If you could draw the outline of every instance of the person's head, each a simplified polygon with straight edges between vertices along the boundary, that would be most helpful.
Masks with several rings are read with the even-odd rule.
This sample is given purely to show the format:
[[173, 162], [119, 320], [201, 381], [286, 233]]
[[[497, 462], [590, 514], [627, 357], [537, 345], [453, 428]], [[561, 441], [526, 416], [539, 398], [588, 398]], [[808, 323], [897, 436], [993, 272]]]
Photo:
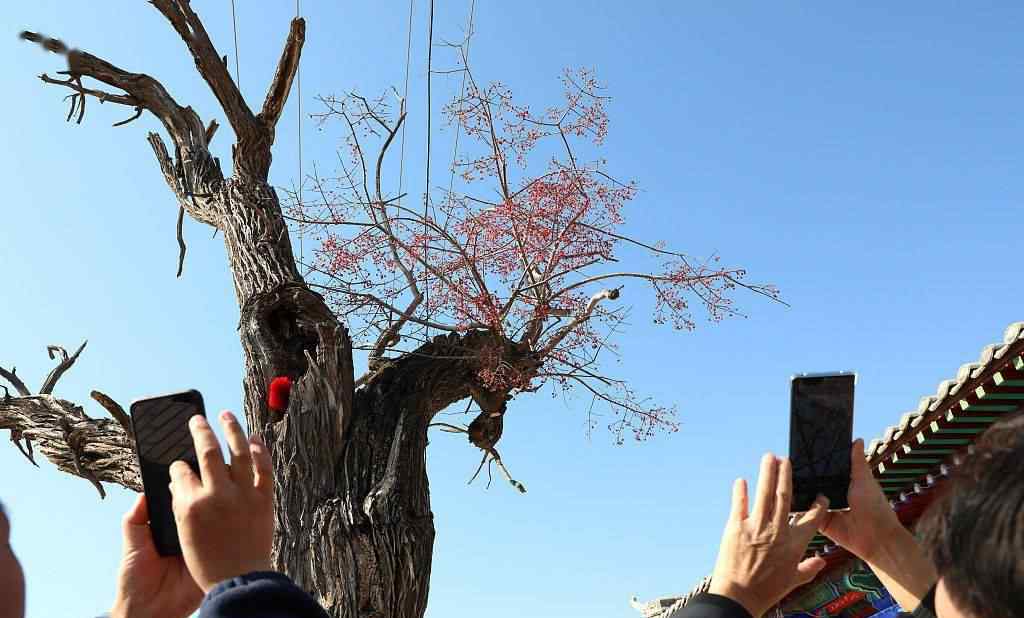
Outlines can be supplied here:
[[921, 529], [940, 578], [936, 593], [936, 608], [939, 618], [1024, 617], [1024, 413], [997, 422], [975, 443], [975, 452], [965, 460], [941, 499], [923, 520]]
[[24, 612], [25, 586], [23, 572], [10, 544], [10, 522], [1, 502], [0, 504], [0, 590], [4, 591], [0, 599], [0, 618], [23, 618]]

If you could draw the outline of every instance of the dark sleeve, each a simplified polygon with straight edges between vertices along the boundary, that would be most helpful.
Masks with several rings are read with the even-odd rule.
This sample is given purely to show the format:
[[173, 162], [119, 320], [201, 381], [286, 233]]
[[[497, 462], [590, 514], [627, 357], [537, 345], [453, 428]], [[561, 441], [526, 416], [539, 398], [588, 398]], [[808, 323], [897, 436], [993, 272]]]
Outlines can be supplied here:
[[933, 586], [925, 596], [917, 608], [912, 613], [902, 612], [898, 614], [898, 618], [936, 618], [934, 606], [935, 586]]
[[710, 593], [702, 593], [693, 597], [680, 612], [674, 614], [672, 618], [752, 618], [750, 613], [741, 605], [728, 597]]
[[240, 576], [219, 583], [208, 592], [201, 605], [199, 614], [199, 618], [328, 618], [327, 614], [311, 596], [297, 586], [286, 576], [277, 572], [264, 572], [260, 571]]
[[935, 590], [935, 586], [933, 586], [922, 600], [920, 604], [910, 616], [913, 618], [936, 618], [934, 604]]

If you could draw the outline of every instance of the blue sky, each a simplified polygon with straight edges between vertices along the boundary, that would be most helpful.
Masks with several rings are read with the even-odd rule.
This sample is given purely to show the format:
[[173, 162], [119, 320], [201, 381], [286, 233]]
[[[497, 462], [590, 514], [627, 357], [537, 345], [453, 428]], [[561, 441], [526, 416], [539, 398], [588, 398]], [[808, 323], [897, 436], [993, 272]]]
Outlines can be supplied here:
[[[641, 392], [679, 405], [681, 430], [648, 443], [616, 447], [607, 433], [584, 434], [585, 400], [521, 397], [506, 418], [501, 454], [530, 492], [521, 496], [505, 484], [466, 486], [479, 454], [456, 435], [433, 434], [428, 458], [437, 536], [428, 617], [548, 615], [619, 618], [634, 616], [627, 599], [686, 591], [712, 567], [733, 478], [753, 475], [761, 452], [787, 449], [788, 376], [797, 371], [858, 370], [855, 432], [870, 440], [1024, 315], [1020, 282], [1022, 87], [1024, 8], [1014, 3], [860, 3], [848, 6], [795, 3], [566, 3], [477, 1], [472, 59], [479, 80], [501, 79], [535, 107], [552, 103], [563, 66], [591, 66], [609, 87], [612, 127], [605, 154], [617, 176], [636, 179], [643, 190], [626, 212], [629, 233], [749, 268], [752, 279], [778, 284], [789, 308], [746, 294], [738, 297], [748, 317], [679, 334], [650, 323], [651, 298], [637, 285], [624, 290], [634, 313], [616, 371]], [[0, 224], [3, 293], [0, 305], [0, 365], [14, 364], [35, 389], [50, 368], [44, 345], [91, 343], [57, 392], [102, 416], [87, 394], [100, 388], [123, 403], [156, 392], [198, 387], [211, 408], [239, 409], [242, 368], [235, 305], [222, 243], [194, 221], [185, 225], [189, 251], [183, 278], [176, 280], [175, 207], [143, 136], [157, 125], [152, 118], [112, 130], [130, 111], [91, 101], [84, 125], [64, 124], [64, 93], [34, 78], [63, 68], [58, 58], [15, 40], [22, 27], [46, 32], [130, 69], [158, 76], [179, 101], [225, 123], [177, 37], [146, 2], [123, 0], [93, 4], [40, 0], [6, 7], [7, 47], [0, 59], [2, 90], [0, 169], [6, 191]], [[10, 508], [14, 544], [28, 573], [28, 616], [96, 614], [110, 605], [120, 544], [119, 521], [132, 496], [113, 486], [104, 502], [87, 482], [28, 464], [11, 445], [0, 449], [0, 496]], [[370, 94], [403, 83], [408, 3], [303, 1], [308, 27], [303, 69], [303, 107], [315, 112], [314, 95], [356, 88]], [[252, 105], [261, 101], [288, 26], [292, 3], [238, 1], [241, 84]], [[423, 162], [426, 4], [416, 0], [407, 161]], [[271, 180], [282, 187], [296, 181], [296, 118], [293, 98], [279, 131]], [[192, 0], [222, 52], [232, 55], [229, 1]], [[460, 40], [469, 6], [465, 3], [437, 3], [435, 40]], [[331, 162], [339, 134], [304, 123], [305, 161]], [[434, 80], [434, 129], [452, 79]], [[223, 128], [213, 148], [227, 162], [230, 132]], [[409, 182], [422, 186], [422, 165], [409, 163]], [[447, 148], [436, 147], [434, 169], [444, 169]], [[435, 49], [435, 66], [450, 65], [443, 49]], [[450, 143], [451, 132], [437, 132], [434, 143]]]

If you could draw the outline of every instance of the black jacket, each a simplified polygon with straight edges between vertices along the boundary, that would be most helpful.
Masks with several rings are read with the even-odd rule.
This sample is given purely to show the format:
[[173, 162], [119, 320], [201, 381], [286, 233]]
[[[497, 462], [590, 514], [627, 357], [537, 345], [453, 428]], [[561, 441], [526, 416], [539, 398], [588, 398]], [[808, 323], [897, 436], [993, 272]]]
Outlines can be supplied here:
[[[686, 604], [682, 611], [674, 615], [673, 618], [751, 618], [750, 613], [738, 603], [727, 597], [709, 593], [703, 593], [696, 596]], [[902, 613], [898, 616], [909, 618], [935, 618], [934, 607], [934, 586], [925, 597], [918, 608], [912, 613]]]
[[328, 618], [327, 613], [311, 596], [297, 586], [286, 576], [280, 573], [267, 571], [250, 573], [221, 582], [211, 589], [203, 600], [199, 613], [199, 618]]

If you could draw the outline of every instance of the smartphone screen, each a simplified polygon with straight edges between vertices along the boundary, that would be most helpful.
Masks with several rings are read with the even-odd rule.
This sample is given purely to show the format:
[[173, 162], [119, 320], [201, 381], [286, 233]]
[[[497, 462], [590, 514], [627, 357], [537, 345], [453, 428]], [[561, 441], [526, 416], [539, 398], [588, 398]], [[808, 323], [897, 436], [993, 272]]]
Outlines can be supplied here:
[[151, 529], [156, 547], [160, 555], [181, 555], [181, 549], [171, 503], [169, 466], [176, 460], [186, 460], [199, 475], [198, 464], [191, 435], [188, 426], [188, 421], [193, 415], [205, 415], [202, 396], [197, 390], [135, 400], [130, 408], [137, 455], [139, 459], [144, 489], [147, 501]]
[[847, 494], [850, 482], [852, 433], [855, 375], [851, 373], [796, 376], [791, 383], [790, 455], [793, 473], [793, 496], [791, 512], [808, 511], [819, 493], [829, 498], [830, 510], [848, 509]]

